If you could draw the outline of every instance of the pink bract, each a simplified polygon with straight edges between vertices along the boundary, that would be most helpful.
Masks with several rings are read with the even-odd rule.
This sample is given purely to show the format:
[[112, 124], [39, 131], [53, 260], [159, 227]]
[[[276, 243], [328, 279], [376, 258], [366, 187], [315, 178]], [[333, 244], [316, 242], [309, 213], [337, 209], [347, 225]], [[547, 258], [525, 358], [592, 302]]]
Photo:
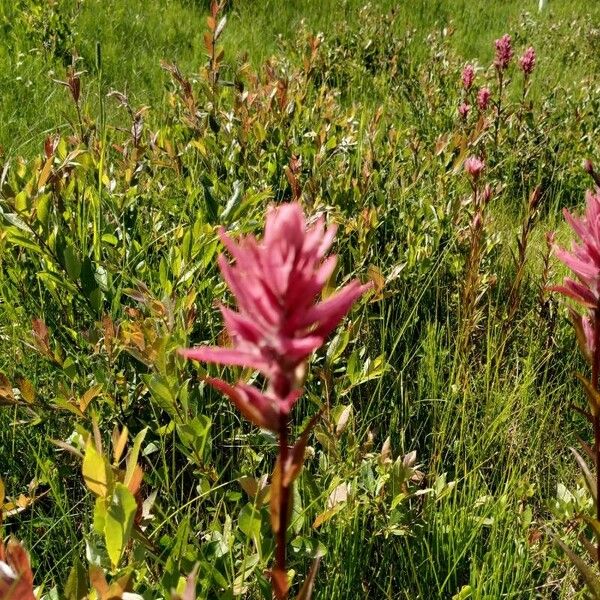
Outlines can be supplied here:
[[470, 111], [471, 107], [469, 104], [462, 102], [458, 109], [458, 113], [461, 118], [461, 119], [465, 120], [467, 117]]
[[519, 66], [526, 76], [530, 76], [534, 69], [536, 61], [536, 55], [535, 51], [533, 47], [529, 47], [522, 56], [519, 60]]
[[504, 34], [503, 36], [495, 41], [495, 48], [496, 52], [495, 57], [494, 64], [498, 70], [502, 71], [507, 68], [513, 56], [512, 42], [510, 34]]
[[567, 209], [563, 211], [565, 218], [580, 240], [579, 244], [573, 242], [571, 252], [555, 246], [555, 255], [575, 274], [576, 280], [566, 277], [562, 285], [553, 287], [553, 289], [571, 298], [583, 306], [594, 309], [598, 308], [600, 299], [600, 195], [588, 191], [586, 195], [586, 208], [585, 215], [581, 218], [575, 217]]
[[478, 92], [477, 97], [477, 104], [478, 108], [482, 111], [486, 110], [488, 108], [491, 95], [490, 89], [486, 87], [482, 87]]
[[475, 180], [478, 179], [486, 164], [478, 157], [471, 156], [465, 160], [464, 167], [465, 171]]
[[308, 225], [299, 203], [291, 203], [268, 209], [263, 239], [259, 241], [253, 235], [243, 236], [236, 242], [222, 229], [219, 236], [235, 263], [229, 262], [222, 254], [219, 258], [219, 268], [236, 301], [237, 311], [221, 305], [225, 327], [233, 343], [232, 347], [208, 346], [179, 350], [187, 358], [210, 363], [248, 367], [261, 372], [270, 382], [266, 394], [253, 387], [240, 383], [232, 387], [221, 380], [207, 379], [209, 383], [227, 395], [249, 420], [261, 427], [277, 430], [279, 415], [288, 413], [298, 396], [297, 391], [301, 384], [303, 366], [311, 354], [316, 351], [344, 317], [358, 297], [370, 287], [354, 280], [326, 299], [319, 301], [319, 297], [336, 266], [336, 256], [325, 257], [334, 240], [335, 226], [325, 227], [323, 217]]
[[473, 65], [469, 64], [464, 67], [462, 74], [462, 81], [463, 87], [467, 92], [471, 88], [475, 77], [475, 73]]

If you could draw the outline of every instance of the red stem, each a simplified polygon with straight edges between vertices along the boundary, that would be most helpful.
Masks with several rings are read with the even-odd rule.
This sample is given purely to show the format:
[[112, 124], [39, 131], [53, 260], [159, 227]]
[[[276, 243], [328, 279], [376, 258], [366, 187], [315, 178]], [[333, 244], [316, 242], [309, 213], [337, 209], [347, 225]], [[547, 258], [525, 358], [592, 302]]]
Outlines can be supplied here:
[[280, 507], [279, 514], [280, 518], [279, 527], [276, 537], [276, 568], [286, 574], [286, 538], [288, 523], [289, 499], [289, 486], [285, 485], [284, 480], [285, 469], [288, 459], [288, 447], [287, 416], [282, 416], [280, 424], [279, 435], [279, 458], [281, 469]]
[[[593, 418], [594, 430], [594, 446], [596, 469], [596, 519], [600, 522], [600, 414], [594, 414]], [[595, 349], [592, 367], [592, 386], [594, 390], [598, 391], [600, 368], [600, 308], [596, 308], [594, 312], [594, 333]], [[600, 539], [597, 548], [597, 559], [598, 565], [600, 568]]]

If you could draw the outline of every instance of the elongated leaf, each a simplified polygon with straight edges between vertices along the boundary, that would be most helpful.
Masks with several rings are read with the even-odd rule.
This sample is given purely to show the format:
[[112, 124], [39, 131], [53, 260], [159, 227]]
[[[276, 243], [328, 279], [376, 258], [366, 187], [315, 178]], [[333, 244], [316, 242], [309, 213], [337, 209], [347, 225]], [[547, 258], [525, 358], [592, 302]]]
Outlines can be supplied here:
[[127, 487], [131, 481], [135, 472], [140, 449], [148, 429], [147, 426], [137, 434], [135, 438], [132, 450], [128, 457], [127, 462], [127, 467], [124, 482]]
[[566, 554], [585, 580], [588, 590], [596, 600], [600, 599], [600, 579], [594, 572], [590, 566], [589, 566], [566, 545], [563, 541], [555, 537], [555, 542]]
[[594, 562], [596, 562], [598, 557], [598, 550], [597, 546], [590, 541], [583, 532], [578, 536], [579, 541], [583, 546], [588, 554], [589, 558]]
[[570, 449], [574, 456], [583, 473], [587, 486], [593, 498], [595, 505], [598, 501], [597, 494], [597, 488], [596, 481], [591, 472], [587, 464], [580, 454], [572, 447]]
[[311, 568], [307, 577], [299, 593], [296, 598], [296, 600], [311, 600], [314, 586], [315, 579], [319, 569], [320, 563], [320, 557], [318, 557], [312, 562]]
[[70, 572], [65, 586], [64, 593], [66, 600], [82, 600], [86, 598], [89, 587], [87, 574], [78, 558], [77, 558]]
[[322, 413], [322, 409], [316, 414], [314, 415], [293, 447], [288, 464], [286, 466], [285, 473], [283, 481], [283, 485], [288, 486], [296, 480], [300, 473], [304, 462], [304, 457], [309, 435], [315, 426]]
[[583, 520], [591, 527], [596, 538], [600, 540], [600, 521], [594, 518], [586, 516], [583, 516]]
[[281, 464], [279, 458], [277, 458], [274, 468], [271, 480], [270, 493], [270, 513], [272, 530], [276, 535], [280, 528], [280, 505], [282, 481], [281, 472]]
[[580, 374], [578, 372], [576, 375], [583, 385], [590, 407], [590, 409], [593, 415], [597, 415], [600, 414], [600, 392], [597, 391], [589, 380]]

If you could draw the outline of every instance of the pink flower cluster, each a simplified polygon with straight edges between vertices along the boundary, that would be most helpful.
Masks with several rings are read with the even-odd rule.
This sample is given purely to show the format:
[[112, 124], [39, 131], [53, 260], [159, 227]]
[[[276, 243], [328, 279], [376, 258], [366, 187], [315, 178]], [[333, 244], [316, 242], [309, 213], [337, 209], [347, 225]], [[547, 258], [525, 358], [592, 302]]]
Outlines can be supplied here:
[[464, 168], [467, 173], [474, 181], [478, 180], [481, 173], [485, 167], [484, 161], [477, 157], [471, 156], [465, 160]]
[[503, 36], [495, 41], [495, 48], [496, 50], [494, 64], [499, 71], [504, 71], [508, 66], [513, 56], [512, 42], [510, 34], [504, 34]]
[[488, 87], [483, 87], [478, 91], [477, 98], [477, 105], [480, 111], [484, 111], [488, 108], [491, 96], [491, 93]]
[[563, 210], [565, 218], [580, 240], [580, 244], [573, 242], [570, 252], [559, 247], [555, 247], [555, 256], [572, 271], [576, 278], [565, 277], [562, 285], [551, 288], [574, 300], [588, 311], [584, 316], [577, 315], [576, 328], [585, 342], [584, 351], [588, 358], [593, 355], [598, 342], [597, 334], [600, 316], [600, 194], [589, 191], [586, 195], [586, 206], [585, 215], [581, 218], [574, 217], [567, 209]]
[[468, 103], [464, 102], [459, 105], [458, 109], [458, 113], [460, 117], [462, 120], [466, 120], [471, 109], [471, 107]]
[[462, 72], [462, 82], [463, 88], [467, 91], [469, 91], [473, 84], [475, 77], [475, 73], [473, 65], [467, 64], [464, 68]]
[[336, 256], [325, 257], [334, 240], [335, 227], [331, 226], [326, 229], [322, 217], [309, 227], [299, 203], [289, 203], [268, 210], [263, 240], [259, 241], [251, 234], [235, 242], [222, 230], [219, 236], [235, 263], [231, 265], [222, 254], [219, 258], [220, 271], [237, 302], [237, 312], [225, 306], [220, 307], [227, 331], [233, 343], [233, 347], [203, 346], [179, 351], [186, 358], [212, 363], [244, 366], [260, 371], [269, 382], [266, 392], [242, 382], [232, 385], [220, 379], [206, 378], [207, 382], [228, 396], [246, 418], [258, 426], [277, 433], [300, 395], [305, 364], [309, 356], [319, 348], [355, 302], [370, 286], [353, 281], [325, 300], [317, 300], [336, 265]]
[[535, 51], [533, 47], [529, 47], [521, 57], [519, 60], [519, 65], [524, 74], [527, 76], [531, 75], [534, 69], [536, 61], [536, 55]]

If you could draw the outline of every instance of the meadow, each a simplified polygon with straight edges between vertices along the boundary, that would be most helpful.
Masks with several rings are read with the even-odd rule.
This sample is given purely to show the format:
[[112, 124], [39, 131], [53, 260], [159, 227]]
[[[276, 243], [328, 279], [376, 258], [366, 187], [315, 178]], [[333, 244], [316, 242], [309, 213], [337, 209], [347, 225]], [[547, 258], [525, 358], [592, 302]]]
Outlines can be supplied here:
[[[600, 325], [597, 287], [580, 263], [564, 257], [577, 231], [584, 244], [594, 237], [594, 196], [587, 196], [587, 221], [569, 224], [562, 209], [581, 215], [586, 208], [586, 191], [600, 184], [600, 3], [552, 0], [538, 13], [537, 0], [0, 0], [0, 600], [465, 599], [599, 599]], [[293, 251], [318, 256], [294, 268], [287, 294], [281, 292], [280, 267]], [[296, 332], [289, 338], [265, 325], [277, 313]], [[581, 286], [554, 290], [574, 270]], [[312, 248], [337, 227], [330, 251]], [[600, 244], [586, 249], [585, 262], [600, 261]]]

